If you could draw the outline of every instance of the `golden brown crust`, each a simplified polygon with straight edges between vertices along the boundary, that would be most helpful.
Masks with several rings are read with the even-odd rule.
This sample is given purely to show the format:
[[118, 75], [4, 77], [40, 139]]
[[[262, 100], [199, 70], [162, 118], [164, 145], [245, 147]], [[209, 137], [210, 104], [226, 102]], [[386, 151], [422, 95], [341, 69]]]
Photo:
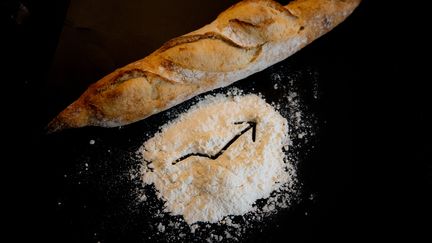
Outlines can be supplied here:
[[263, 69], [286, 58], [333, 28], [346, 18], [360, 2], [360, 0], [296, 0], [285, 6], [270, 0], [243, 0], [220, 14], [214, 22], [198, 30], [167, 42], [159, 49], [145, 58], [114, 71], [89, 87], [80, 98], [65, 109], [48, 125], [51, 132], [66, 128], [79, 127], [90, 125], [110, 127], [128, 124], [142, 119], [173, 106], [205, 91], [228, 85]]

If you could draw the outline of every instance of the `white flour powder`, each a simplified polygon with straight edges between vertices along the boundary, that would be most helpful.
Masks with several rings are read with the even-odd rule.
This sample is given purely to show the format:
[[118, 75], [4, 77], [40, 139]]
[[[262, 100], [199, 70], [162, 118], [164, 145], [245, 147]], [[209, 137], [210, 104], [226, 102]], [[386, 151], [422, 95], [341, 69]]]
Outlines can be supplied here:
[[142, 155], [144, 162], [141, 176], [145, 184], [154, 184], [159, 198], [165, 201], [166, 211], [174, 215], [182, 215], [187, 223], [191, 224], [198, 221], [209, 222], [218, 222], [228, 215], [242, 215], [257, 208], [253, 206], [257, 199], [269, 197], [272, 192], [281, 189], [282, 185], [289, 183], [292, 178], [287, 172], [288, 164], [284, 161], [285, 155], [282, 148], [288, 144], [288, 122], [276, 110], [257, 95], [249, 95], [229, 97], [221, 95], [207, 97], [178, 118], [166, 125], [152, 138], [145, 142], [139, 151]]

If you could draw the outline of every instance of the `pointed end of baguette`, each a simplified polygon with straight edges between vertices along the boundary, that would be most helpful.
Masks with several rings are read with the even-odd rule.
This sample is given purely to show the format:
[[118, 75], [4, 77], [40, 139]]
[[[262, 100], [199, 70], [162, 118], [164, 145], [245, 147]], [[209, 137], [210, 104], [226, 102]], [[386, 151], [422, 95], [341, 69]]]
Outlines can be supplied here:
[[362, 0], [339, 0], [344, 3], [351, 13], [359, 4], [360, 4]]
[[82, 107], [76, 102], [69, 106], [64, 110], [48, 124], [45, 131], [49, 134], [61, 131], [66, 129], [73, 128], [83, 127], [89, 125], [89, 114], [88, 110]]

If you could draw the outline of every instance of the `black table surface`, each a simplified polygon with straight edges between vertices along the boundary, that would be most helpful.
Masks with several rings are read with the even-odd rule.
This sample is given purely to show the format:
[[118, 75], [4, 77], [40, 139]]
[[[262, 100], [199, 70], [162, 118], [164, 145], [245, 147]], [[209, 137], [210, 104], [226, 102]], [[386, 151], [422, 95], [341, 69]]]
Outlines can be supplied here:
[[[143, 141], [144, 133], [156, 130], [168, 120], [167, 115], [161, 114], [119, 129], [87, 128], [72, 130], [47, 136], [43, 129], [47, 122], [82, 93], [89, 85], [114, 69], [146, 56], [169, 39], [194, 30], [213, 20], [216, 15], [237, 1], [175, 0], [149, 1], [128, 0], [124, 1], [74, 0], [42, 4], [34, 1], [9, 1], [4, 5], [15, 14], [5, 22], [13, 21], [11, 45], [19, 46], [11, 57], [11, 72], [15, 73], [24, 103], [18, 110], [26, 110], [25, 114], [16, 114], [20, 118], [20, 134], [32, 134], [31, 147], [24, 151], [20, 141], [18, 153], [24, 162], [17, 164], [24, 178], [13, 193], [17, 195], [27, 194], [19, 204], [25, 216], [19, 220], [31, 228], [23, 236], [40, 237], [46, 241], [63, 242], [136, 242], [148, 240], [149, 230], [143, 229], [149, 212], [142, 208], [132, 212], [128, 206], [134, 195], [130, 193], [136, 185], [124, 176], [136, 162], [130, 157]], [[428, 183], [419, 177], [420, 187], [409, 187], [407, 183], [395, 184], [388, 182], [390, 172], [396, 170], [414, 174], [417, 170], [400, 167], [396, 168], [377, 163], [371, 150], [384, 150], [379, 141], [370, 141], [368, 154], [359, 148], [363, 145], [357, 138], [375, 138], [377, 133], [384, 132], [387, 122], [371, 124], [371, 120], [362, 118], [365, 113], [376, 118], [393, 107], [386, 102], [376, 103], [377, 99], [381, 100], [383, 82], [391, 82], [380, 73], [399, 75], [399, 65], [390, 64], [387, 59], [398, 58], [393, 51], [397, 44], [380, 38], [370, 39], [380, 31], [395, 37], [388, 27], [391, 20], [377, 21], [380, 12], [368, 1], [364, 1], [353, 15], [332, 31], [283, 62], [233, 85], [245, 90], [255, 88], [270, 100], [285, 96], [284, 91], [295, 89], [301, 96], [309, 112], [314, 115], [315, 133], [312, 143], [302, 149], [302, 159], [298, 169], [302, 186], [302, 197], [294, 207], [283, 212], [259, 230], [245, 234], [243, 240], [249, 242], [274, 242], [278, 241], [307, 242], [315, 240], [350, 241], [363, 237], [361, 232], [379, 231], [381, 223], [397, 218], [388, 203], [388, 198], [396, 199], [399, 191], [404, 189], [407, 198], [419, 199], [418, 208], [427, 202], [422, 196]], [[298, 74], [295, 85], [278, 91], [274, 89], [268, 78], [275, 72], [281, 72], [288, 76]], [[162, 234], [152, 240], [165, 241]], [[96, 140], [94, 145], [89, 145], [89, 140]], [[312, 98], [318, 91], [319, 99]]]

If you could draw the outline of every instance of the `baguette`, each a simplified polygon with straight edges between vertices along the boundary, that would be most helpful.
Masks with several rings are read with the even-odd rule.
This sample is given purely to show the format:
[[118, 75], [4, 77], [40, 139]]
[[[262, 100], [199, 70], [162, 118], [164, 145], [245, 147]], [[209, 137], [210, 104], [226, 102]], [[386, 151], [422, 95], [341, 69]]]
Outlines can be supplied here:
[[52, 132], [68, 128], [91, 126], [113, 127], [132, 123], [169, 108], [203, 92], [229, 85], [235, 82], [285, 59], [333, 28], [345, 19], [359, 4], [361, 0], [296, 0], [285, 6], [271, 0], [243, 0], [222, 13], [210, 24], [200, 29], [167, 42], [162, 47], [146, 57], [116, 70], [90, 86], [82, 95], [49, 123], [47, 131]]

